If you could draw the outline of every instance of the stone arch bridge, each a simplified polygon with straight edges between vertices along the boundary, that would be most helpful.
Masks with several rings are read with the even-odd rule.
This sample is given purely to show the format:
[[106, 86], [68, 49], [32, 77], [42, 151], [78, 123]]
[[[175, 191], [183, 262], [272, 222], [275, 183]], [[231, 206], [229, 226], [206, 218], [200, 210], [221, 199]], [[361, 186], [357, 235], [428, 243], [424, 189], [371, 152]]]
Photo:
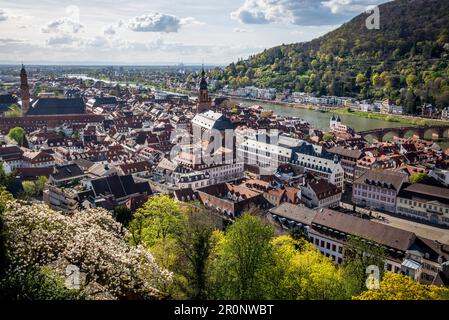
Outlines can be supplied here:
[[424, 139], [425, 135], [428, 133], [432, 133], [432, 139], [440, 139], [444, 138], [444, 134], [449, 130], [449, 125], [432, 125], [430, 126], [401, 127], [395, 128], [382, 128], [363, 131], [358, 132], [357, 134], [364, 138], [371, 136], [378, 141], [383, 141], [386, 135], [391, 134], [396, 137], [403, 138], [405, 137], [407, 133], [411, 133], [414, 138]]

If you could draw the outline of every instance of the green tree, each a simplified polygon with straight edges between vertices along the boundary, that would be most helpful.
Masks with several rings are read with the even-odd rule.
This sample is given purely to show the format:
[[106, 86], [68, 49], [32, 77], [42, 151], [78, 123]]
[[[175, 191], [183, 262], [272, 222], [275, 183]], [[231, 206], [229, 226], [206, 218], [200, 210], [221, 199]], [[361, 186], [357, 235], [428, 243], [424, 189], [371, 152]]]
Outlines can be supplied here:
[[324, 133], [323, 137], [323, 141], [327, 142], [332, 140], [334, 136], [333, 135], [332, 133], [327, 132], [325, 133]]
[[345, 282], [345, 288], [348, 295], [351, 296], [356, 295], [366, 290], [366, 282], [367, 276], [366, 271], [369, 266], [377, 266], [380, 272], [379, 277], [382, 278], [387, 254], [385, 248], [374, 244], [364, 239], [359, 238], [355, 236], [347, 236], [347, 246], [345, 250], [345, 255], [344, 272], [346, 281]]
[[31, 181], [23, 181], [22, 184], [23, 190], [23, 194], [21, 195], [25, 198], [31, 198], [35, 196], [37, 192], [36, 189], [35, 183]]
[[9, 130], [8, 137], [16, 141], [19, 146], [24, 146], [26, 142], [26, 133], [24, 129], [20, 127], [16, 127]]
[[213, 231], [220, 225], [219, 218], [199, 204], [190, 204], [183, 207], [186, 216], [176, 234], [175, 239], [179, 249], [178, 258], [179, 263], [177, 265], [176, 271], [186, 279], [187, 283], [183, 290], [188, 298], [195, 299], [206, 299], [208, 290], [208, 279], [209, 259], [215, 244], [213, 240]]
[[418, 183], [419, 183], [426, 180], [429, 176], [425, 173], [416, 173], [409, 176], [409, 182], [413, 184]]
[[1, 162], [0, 165], [0, 187], [3, 187], [7, 189], [10, 186], [14, 179], [14, 175], [13, 173], [7, 174], [6, 173], [4, 169], [3, 162]]
[[10, 111], [5, 112], [5, 117], [9, 118], [14, 117], [18, 117], [22, 116], [22, 111], [19, 105], [15, 104], [9, 107]]
[[40, 176], [36, 181], [23, 181], [22, 183], [23, 191], [22, 196], [26, 198], [40, 197], [43, 195], [43, 191], [46, 183], [48, 179], [44, 176]]
[[47, 183], [48, 179], [47, 177], [43, 176], [39, 176], [35, 182], [35, 184], [36, 192], [38, 196], [42, 196], [45, 185]]
[[126, 228], [128, 228], [129, 225], [132, 220], [133, 216], [133, 214], [130, 208], [126, 207], [128, 206], [121, 205], [114, 208], [114, 213], [115, 219], [119, 222]]
[[176, 228], [179, 226], [179, 222], [182, 217], [178, 203], [167, 195], [154, 195], [144, 205], [144, 206], [135, 212], [133, 219], [130, 223], [129, 228], [131, 235], [131, 239], [134, 244], [143, 244], [147, 246], [152, 246], [159, 240], [164, 240], [171, 236], [176, 232]]
[[408, 86], [408, 87], [413, 88], [416, 84], [418, 79], [415, 74], [411, 74], [406, 77], [406, 82]]
[[273, 233], [272, 227], [266, 224], [256, 215], [245, 214], [236, 220], [234, 224], [230, 226], [225, 235], [220, 255], [214, 263], [214, 275], [215, 287], [214, 297], [221, 299], [263, 299], [267, 297], [266, 293], [263, 289], [266, 276], [269, 274], [269, 270], [274, 261], [274, 250], [271, 240]]
[[322, 254], [310, 243], [303, 239], [299, 240], [295, 240], [289, 236], [281, 236], [271, 240], [275, 250], [275, 262], [269, 274], [270, 278], [266, 283], [266, 291], [270, 299], [305, 300], [319, 300], [342, 299], [349, 298], [344, 289], [345, 281], [343, 271], [336, 266], [334, 262]]
[[358, 85], [362, 85], [368, 80], [365, 77], [365, 75], [361, 73], [359, 73], [356, 78], [356, 82]]
[[8, 278], [1, 282], [0, 289], [0, 300], [86, 300], [87, 297], [82, 290], [70, 289], [66, 288], [63, 279], [55, 274], [50, 268], [35, 268], [22, 274], [17, 274]]

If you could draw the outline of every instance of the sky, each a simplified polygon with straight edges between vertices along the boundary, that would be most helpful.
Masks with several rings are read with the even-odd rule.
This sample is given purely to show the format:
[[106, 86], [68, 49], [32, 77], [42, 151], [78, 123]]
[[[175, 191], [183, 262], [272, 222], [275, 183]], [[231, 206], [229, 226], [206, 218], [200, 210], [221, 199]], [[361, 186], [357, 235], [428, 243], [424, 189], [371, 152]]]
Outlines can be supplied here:
[[55, 0], [0, 0], [0, 63], [89, 64], [121, 64], [138, 65], [175, 64], [226, 64], [278, 45], [312, 40], [334, 29], [372, 6], [382, 3], [387, 0], [83, 0], [77, 1]]

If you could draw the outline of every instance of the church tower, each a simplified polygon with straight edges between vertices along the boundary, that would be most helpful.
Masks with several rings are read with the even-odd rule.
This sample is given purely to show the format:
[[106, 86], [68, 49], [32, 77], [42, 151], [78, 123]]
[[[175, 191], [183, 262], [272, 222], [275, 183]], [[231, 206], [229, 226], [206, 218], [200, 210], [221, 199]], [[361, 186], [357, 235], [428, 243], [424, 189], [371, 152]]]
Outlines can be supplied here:
[[22, 67], [20, 75], [21, 86], [20, 87], [21, 98], [22, 108], [22, 116], [26, 116], [30, 106], [30, 92], [28, 82], [27, 74], [23, 64], [22, 63]]
[[201, 76], [200, 86], [198, 102], [197, 109], [197, 113], [201, 113], [205, 111], [210, 110], [212, 105], [211, 100], [209, 96], [208, 89], [208, 84], [206, 80], [204, 68], [204, 66], [203, 66]]

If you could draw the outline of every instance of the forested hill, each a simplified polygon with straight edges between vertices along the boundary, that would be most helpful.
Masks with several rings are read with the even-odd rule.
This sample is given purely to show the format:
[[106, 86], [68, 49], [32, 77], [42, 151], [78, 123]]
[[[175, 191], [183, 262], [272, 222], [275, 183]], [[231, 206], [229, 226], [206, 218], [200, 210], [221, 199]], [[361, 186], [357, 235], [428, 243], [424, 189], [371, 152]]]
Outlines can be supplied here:
[[449, 0], [397, 0], [380, 5], [380, 30], [369, 30], [366, 26], [366, 20], [370, 14], [363, 13], [335, 30], [310, 42], [278, 46], [228, 66], [223, 71], [215, 70], [210, 73], [212, 77], [219, 80], [219, 87], [228, 84], [233, 87], [252, 85], [263, 88], [270, 87], [326, 95], [347, 96], [362, 99], [374, 99], [389, 98], [398, 104], [405, 106], [407, 111], [413, 112], [424, 103], [436, 104], [439, 108], [449, 105]]

